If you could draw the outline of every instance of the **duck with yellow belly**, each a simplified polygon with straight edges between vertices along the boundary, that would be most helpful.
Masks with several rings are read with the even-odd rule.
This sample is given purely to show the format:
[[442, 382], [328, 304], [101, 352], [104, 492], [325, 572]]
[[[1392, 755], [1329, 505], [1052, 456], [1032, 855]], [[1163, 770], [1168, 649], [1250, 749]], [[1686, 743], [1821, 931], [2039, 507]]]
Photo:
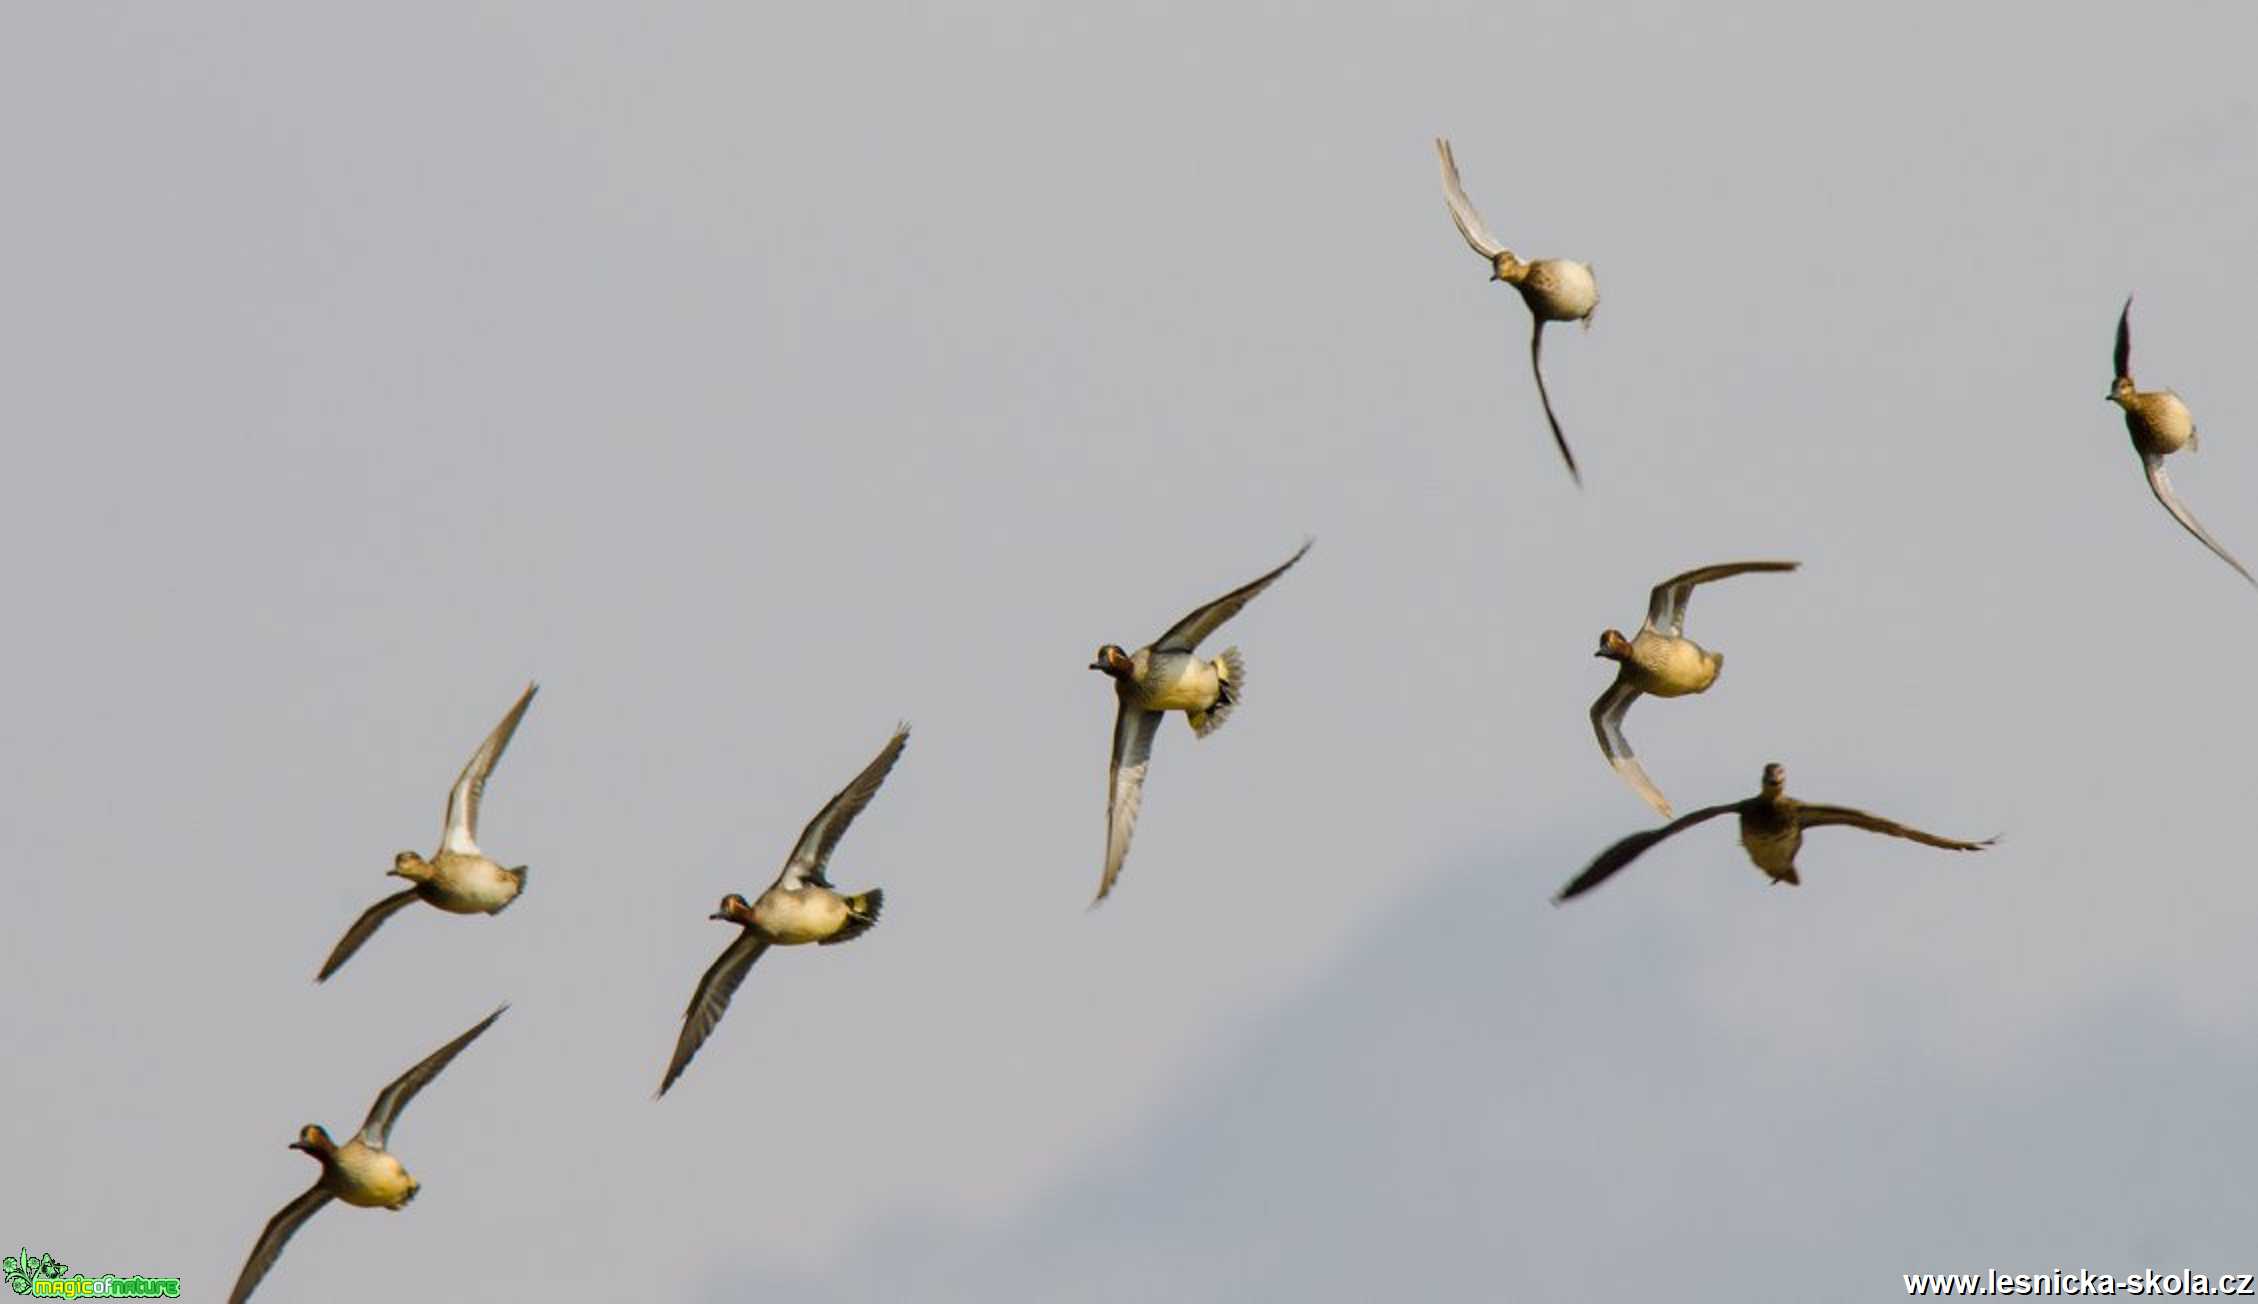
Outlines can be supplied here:
[[1152, 745], [1165, 711], [1183, 711], [1196, 736], [1206, 737], [1222, 725], [1244, 693], [1246, 667], [1236, 646], [1211, 659], [1196, 655], [1197, 645], [1297, 563], [1313, 545], [1310, 539], [1279, 567], [1188, 614], [1152, 643], [1131, 654], [1115, 643], [1100, 647], [1090, 667], [1114, 679], [1118, 703], [1108, 784], [1108, 836], [1104, 866], [1093, 906], [1109, 894], [1123, 866], [1139, 809]]
[[2115, 376], [2106, 400], [2121, 407], [2131, 441], [2142, 463], [2154, 497], [2183, 528], [2255, 587], [2258, 579], [2203, 527], [2176, 495], [2163, 463], [2167, 456], [2184, 450], [2194, 451], [2200, 443], [2192, 415], [2183, 401], [2170, 389], [2139, 391], [2130, 372], [2129, 312], [2132, 299], [2127, 297], [2117, 325], [2113, 357]]
[[306, 1124], [289, 1148], [303, 1151], [322, 1165], [321, 1174], [314, 1185], [277, 1213], [263, 1229], [228, 1298], [230, 1304], [246, 1302], [297, 1230], [333, 1198], [360, 1207], [401, 1210], [416, 1196], [420, 1185], [387, 1150], [390, 1127], [410, 1100], [436, 1077], [451, 1060], [492, 1025], [507, 1008], [506, 1004], [407, 1071], [379, 1092], [359, 1132], [340, 1146], [320, 1124]]
[[1664, 697], [1698, 694], [1711, 687], [1722, 669], [1722, 655], [1706, 650], [1682, 634], [1685, 612], [1695, 586], [1743, 573], [1793, 571], [1801, 565], [1796, 561], [1749, 561], [1710, 566], [1680, 574], [1651, 589], [1647, 618], [1634, 639], [1612, 628], [1602, 632], [1595, 656], [1618, 662], [1617, 678], [1591, 707], [1590, 714], [1603, 755], [1641, 798], [1665, 818], [1671, 815], [1671, 807], [1640, 765], [1621, 729], [1622, 719], [1641, 693]]
[[1465, 193], [1449, 139], [1436, 139], [1447, 208], [1466, 243], [1491, 266], [1491, 281], [1508, 283], [1519, 291], [1534, 320], [1530, 344], [1531, 366], [1549, 428], [1573, 481], [1580, 487], [1580, 472], [1552, 407], [1541, 367], [1541, 346], [1544, 327], [1551, 321], [1578, 321], [1588, 330], [1599, 299], [1593, 269], [1586, 263], [1568, 259], [1521, 259], [1491, 233]]
[[498, 915], [518, 898], [527, 880], [528, 866], [506, 867], [487, 856], [476, 843], [479, 812], [485, 784], [509, 744], [539, 687], [529, 683], [511, 708], [478, 747], [449, 792], [441, 847], [429, 859], [411, 850], [399, 852], [387, 875], [407, 880], [410, 886], [367, 907], [337, 943], [316, 975], [321, 983], [338, 971], [390, 916], [420, 900], [448, 913]]
[[885, 894], [879, 889], [843, 895], [824, 876], [829, 857], [849, 825], [875, 795], [905, 747], [909, 728], [903, 723], [878, 755], [808, 823], [775, 881], [752, 903], [736, 892], [725, 895], [710, 919], [739, 924], [741, 933], [702, 974], [686, 1010], [676, 1046], [654, 1098], [663, 1097], [714, 1030], [750, 968], [771, 945], [832, 945], [857, 938], [877, 923]]

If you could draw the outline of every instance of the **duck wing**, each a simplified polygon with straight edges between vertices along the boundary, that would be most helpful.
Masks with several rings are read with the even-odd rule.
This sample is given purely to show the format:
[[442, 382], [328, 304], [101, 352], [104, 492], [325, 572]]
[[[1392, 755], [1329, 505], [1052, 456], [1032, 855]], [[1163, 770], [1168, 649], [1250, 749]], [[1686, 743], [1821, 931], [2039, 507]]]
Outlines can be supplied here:
[[823, 872], [834, 848], [858, 814], [869, 804], [897, 761], [909, 735], [909, 725], [903, 722], [871, 762], [824, 806], [806, 826], [775, 884], [793, 890], [810, 883], [829, 886]]
[[1746, 803], [1736, 802], [1699, 809], [1659, 827], [1627, 836], [1606, 849], [1555, 895], [1554, 904], [1563, 903], [1594, 888], [1656, 844], [1688, 828], [1721, 815], [1740, 811]]

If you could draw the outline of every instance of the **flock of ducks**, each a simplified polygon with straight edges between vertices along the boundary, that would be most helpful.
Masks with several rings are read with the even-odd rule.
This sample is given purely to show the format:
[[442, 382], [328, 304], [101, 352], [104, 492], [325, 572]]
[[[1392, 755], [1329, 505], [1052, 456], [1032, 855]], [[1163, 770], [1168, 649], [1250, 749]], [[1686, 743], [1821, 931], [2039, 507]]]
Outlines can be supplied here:
[[[1621, 728], [1625, 714], [1641, 694], [1667, 698], [1701, 694], [1718, 679], [1724, 658], [1684, 635], [1687, 608], [1697, 587], [1742, 574], [1794, 572], [1799, 561], [1761, 559], [1702, 566], [1656, 584], [1638, 633], [1604, 630], [1594, 655], [1616, 662], [1616, 675], [1589, 712], [1602, 755], [1635, 794], [1669, 823], [1627, 836], [1601, 852], [1554, 897], [1559, 904], [1596, 888], [1656, 844], [1702, 822], [1732, 813], [1747, 858], [1775, 884], [1800, 883], [1796, 862], [1806, 830], [1841, 825], [1954, 851], [1979, 851], [1994, 842], [1950, 839], [1844, 806], [1803, 803], [1786, 795], [1784, 766], [1766, 764], [1757, 795], [1678, 816], [1639, 762]], [[910, 734], [901, 724], [873, 759], [809, 821], [772, 883], [752, 901], [730, 892], [709, 917], [741, 930], [698, 979], [655, 1096], [664, 1097], [714, 1032], [751, 967], [773, 946], [832, 945], [859, 938], [879, 921], [884, 891], [840, 892], [825, 875], [832, 855], [851, 822], [870, 803], [901, 756]], [[1227, 722], [1246, 692], [1247, 666], [1236, 646], [1204, 657], [1198, 647], [1309, 553], [1309, 540], [1276, 568], [1192, 611], [1151, 642], [1131, 652], [1107, 642], [1088, 667], [1112, 678], [1117, 703], [1107, 790], [1106, 839], [1094, 907], [1113, 891], [1127, 857], [1155, 739], [1167, 712], [1182, 712], [1194, 736], [1205, 739]], [[478, 819], [485, 786], [532, 703], [538, 685], [529, 685], [473, 753], [449, 792], [440, 845], [430, 857], [402, 850], [388, 873], [409, 885], [365, 909], [317, 970], [317, 983], [335, 975], [393, 915], [420, 901], [450, 914], [500, 914], [523, 894], [529, 870], [500, 865], [477, 845]], [[388, 1150], [391, 1128], [407, 1104], [503, 1015], [504, 1005], [412, 1067], [380, 1091], [359, 1131], [340, 1146], [320, 1124], [305, 1124], [290, 1145], [321, 1165], [317, 1181], [267, 1222], [230, 1293], [230, 1304], [247, 1301], [296, 1230], [331, 1201], [398, 1211], [414, 1198], [420, 1185]], [[1456, 228], [1500, 280], [1518, 289], [1533, 318], [1530, 360], [1545, 418], [1572, 479], [1582, 481], [1541, 372], [1541, 341], [1548, 321], [1590, 322], [1599, 299], [1591, 267], [1565, 258], [1524, 261], [1491, 234], [1464, 191], [1449, 141], [1436, 140], [1445, 200]], [[2256, 579], [2178, 501], [2162, 464], [2167, 455], [2196, 447], [2196, 427], [2186, 406], [2171, 390], [2140, 391], [2130, 375], [2130, 297], [2117, 322], [2111, 401], [2120, 407], [2155, 497], [2184, 528], [2256, 587]]]

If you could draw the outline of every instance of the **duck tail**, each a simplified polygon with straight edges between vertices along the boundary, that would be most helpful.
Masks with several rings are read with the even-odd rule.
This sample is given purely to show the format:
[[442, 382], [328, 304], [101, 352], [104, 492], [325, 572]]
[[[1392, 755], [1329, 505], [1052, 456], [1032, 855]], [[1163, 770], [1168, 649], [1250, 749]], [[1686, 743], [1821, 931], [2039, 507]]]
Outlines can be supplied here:
[[875, 889], [843, 898], [849, 914], [846, 922], [831, 936], [822, 940], [823, 946], [847, 941], [859, 936], [875, 925], [881, 913], [884, 894], [882, 889]]
[[1190, 712], [1186, 716], [1196, 735], [1204, 738], [1222, 726], [1243, 694], [1246, 672], [1242, 654], [1235, 646], [1225, 649], [1213, 664], [1218, 677], [1218, 697], [1207, 710]]
[[510, 899], [489, 913], [498, 915], [510, 907], [523, 893], [529, 874], [529, 866], [520, 865], [503, 871], [514, 880], [516, 888]]

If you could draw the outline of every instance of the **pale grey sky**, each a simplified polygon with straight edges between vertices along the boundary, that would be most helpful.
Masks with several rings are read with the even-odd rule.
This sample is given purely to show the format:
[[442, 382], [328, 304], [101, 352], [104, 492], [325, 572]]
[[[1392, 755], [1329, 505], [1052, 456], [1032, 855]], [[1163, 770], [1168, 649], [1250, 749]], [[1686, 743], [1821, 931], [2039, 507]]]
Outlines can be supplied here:
[[[731, 6], [54, 6], [18, 12], [0, 49], [0, 155], [10, 160], [0, 540], [16, 560], [4, 835], [16, 944], [0, 950], [2, 1238], [90, 1270], [179, 1274], [197, 1299], [222, 1295], [263, 1222], [315, 1173], [284, 1146], [303, 1121], [352, 1127], [382, 1083], [506, 998], [515, 1008], [402, 1117], [393, 1144], [425, 1189], [401, 1216], [333, 1207], [299, 1234], [259, 1298], [381, 1301], [424, 1289], [828, 1300], [1477, 1297], [1892, 1298], [1913, 1269], [2252, 1269], [2249, 773], [2231, 750], [2258, 701], [2237, 655], [2258, 628], [2258, 596], [2163, 516], [2104, 394], [2116, 306], [2136, 290], [2136, 374], [2188, 397], [2207, 437], [2174, 480], [2228, 547], [2258, 557], [2258, 402], [2244, 299], [2258, 206], [2257, 12], [2229, 6], [1598, 6], [1563, 4], [1316, 13], [1274, 6], [1036, 4], [792, 11]], [[1636, 620], [1656, 579], [1736, 556], [1797, 556], [1806, 568], [1706, 590], [1688, 629], [1729, 663], [1706, 696], [1634, 709], [1629, 736], [1680, 808], [1743, 796], [1775, 758], [1801, 793], [2004, 844], [1973, 858], [1831, 832], [1812, 838], [1799, 891], [1768, 888], [1717, 826], [1686, 836], [1569, 910], [1545, 901], [1595, 849], [1648, 821], [1591, 742], [1595, 633]], [[1316, 550], [1226, 629], [1251, 666], [1248, 702], [1214, 738], [1165, 729], [1123, 882], [1094, 914], [1111, 693], [1084, 665], [1101, 641], [1140, 642], [1315, 534]], [[888, 890], [885, 922], [852, 946], [770, 955], [674, 1093], [649, 1101], [695, 977], [730, 937], [712, 903], [766, 883], [804, 821], [906, 717], [917, 729], [899, 769], [838, 850], [834, 879]], [[535, 877], [499, 919], [401, 915], [325, 988], [309, 978], [401, 848], [430, 849], [454, 771], [529, 676], [545, 688], [489, 788], [481, 841]], [[1589, 487], [1568, 484], [1526, 376], [1526, 313], [1457, 239], [1435, 181], [1432, 136], [1451, 134], [1475, 201], [1518, 252], [1590, 260], [1605, 299], [1591, 332], [1554, 331], [1546, 369]]]

